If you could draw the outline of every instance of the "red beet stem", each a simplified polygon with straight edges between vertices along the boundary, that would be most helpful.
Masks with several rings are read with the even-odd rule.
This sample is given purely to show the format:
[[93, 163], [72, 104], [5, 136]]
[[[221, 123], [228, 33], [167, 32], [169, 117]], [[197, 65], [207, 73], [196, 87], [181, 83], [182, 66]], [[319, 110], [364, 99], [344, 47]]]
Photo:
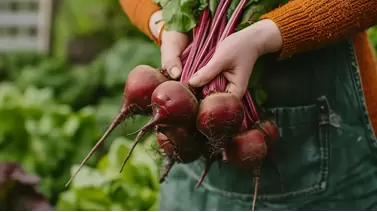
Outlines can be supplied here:
[[221, 18], [218, 18], [224, 16], [225, 13], [228, 5], [229, 5], [231, 1], [229, 0], [225, 0], [223, 3], [221, 2], [218, 7], [219, 7], [219, 13], [218, 10], [217, 10], [214, 18], [211, 25], [208, 22], [204, 24], [208, 29], [209, 25], [211, 29], [209, 34], [206, 38], [206, 33], [200, 34], [200, 38], [202, 39], [202, 42], [206, 41], [205, 43], [199, 46], [200, 51], [199, 49], [197, 56], [195, 57], [195, 61], [193, 66], [190, 71], [194, 72], [191, 75], [196, 71], [200, 63], [208, 52], [208, 48], [210, 47], [211, 41], [215, 40], [215, 33], [221, 23]]
[[257, 112], [256, 107], [252, 98], [251, 94], [247, 89], [245, 96], [247, 104], [247, 105], [249, 108], [252, 114], [252, 119], [256, 121], [259, 120], [260, 120], [260, 118]]
[[[190, 68], [192, 67], [194, 60], [196, 53], [197, 55], [198, 48], [200, 44], [201, 38], [200, 36], [194, 36], [194, 40], [190, 52], [183, 68], [182, 73], [181, 82], [186, 82], [183, 80], [188, 80], [190, 77]], [[198, 26], [194, 28], [194, 31], [198, 30], [197, 34], [201, 35], [204, 34], [206, 26], [205, 27], [205, 22], [208, 17], [209, 19], [209, 11], [207, 10], [203, 12], [203, 13], [201, 16], [200, 21]]]
[[246, 0], [241, 0], [233, 13], [230, 19], [229, 20], [228, 24], [227, 24], [223, 33], [219, 40], [218, 44], [228, 36], [233, 33], [237, 24], [238, 19], [241, 17], [240, 15], [243, 9], [246, 5], [248, 1]]

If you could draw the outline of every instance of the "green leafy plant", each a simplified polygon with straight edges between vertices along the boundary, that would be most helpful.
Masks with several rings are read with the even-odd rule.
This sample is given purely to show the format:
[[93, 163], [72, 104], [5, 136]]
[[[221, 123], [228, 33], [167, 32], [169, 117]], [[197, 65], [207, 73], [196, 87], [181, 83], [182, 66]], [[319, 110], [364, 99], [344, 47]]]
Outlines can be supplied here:
[[[134, 154], [121, 174], [119, 170], [126, 154], [130, 147], [131, 141], [123, 137], [119, 137], [113, 141], [108, 153], [101, 158], [94, 168], [85, 166], [73, 181], [69, 190], [61, 194], [57, 206], [57, 210], [155, 210], [158, 202], [158, 191], [159, 189], [157, 164], [161, 163], [156, 156], [155, 152], [151, 146], [155, 142], [152, 136], [144, 143], [144, 146], [140, 146], [135, 150], [138, 154]], [[78, 167], [74, 166], [71, 171], [74, 172]]]
[[[32, 53], [0, 55], [0, 76], [2, 76], [0, 84], [0, 116], [3, 120], [0, 124], [0, 161], [14, 161], [19, 163], [29, 172], [41, 177], [40, 187], [42, 192], [54, 205], [61, 192], [67, 189], [64, 185], [69, 178], [72, 165], [80, 162], [100, 136], [115, 114], [119, 111], [121, 103], [124, 83], [130, 70], [138, 64], [148, 64], [158, 68], [159, 62], [159, 50], [153, 43], [139, 39], [130, 40], [121, 39], [114, 46], [101, 54], [97, 59], [87, 66], [75, 66], [67, 65], [62, 59]], [[146, 122], [146, 118], [139, 116], [126, 122], [123, 128], [119, 128], [110, 139], [136, 131], [140, 127]], [[89, 166], [97, 163], [100, 157], [106, 153], [112, 140], [104, 144], [89, 162]]]
[[372, 44], [374, 47], [375, 51], [377, 51], [377, 27], [373, 27], [368, 30], [368, 34]]
[[43, 179], [41, 183], [41, 189], [44, 194], [51, 198], [64, 188], [64, 181], [69, 175], [69, 165], [79, 160], [86, 154], [86, 150], [94, 143], [99, 134], [94, 108], [88, 107], [76, 112], [72, 111], [68, 105], [60, 104], [54, 101], [51, 89], [37, 89], [34, 87], [29, 87], [23, 92], [12, 83], [2, 83], [0, 86], [0, 114], [2, 121], [0, 124], [0, 161], [17, 161], [23, 165], [27, 171], [37, 174]]

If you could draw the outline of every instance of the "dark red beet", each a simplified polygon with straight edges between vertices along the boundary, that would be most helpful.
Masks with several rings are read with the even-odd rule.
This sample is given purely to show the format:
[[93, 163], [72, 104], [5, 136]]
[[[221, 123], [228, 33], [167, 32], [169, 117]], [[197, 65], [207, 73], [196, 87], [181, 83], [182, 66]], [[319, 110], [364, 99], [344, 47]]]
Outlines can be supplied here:
[[188, 126], [184, 127], [176, 127], [169, 125], [158, 125], [157, 131], [162, 133], [166, 135], [173, 143], [173, 145], [174, 145], [180, 149], [186, 151], [191, 151], [200, 152], [201, 148], [204, 144], [204, 139], [203, 135], [199, 132], [197, 132], [195, 128], [188, 128]]
[[[157, 130], [157, 137], [158, 143], [160, 148], [162, 148], [168, 157], [172, 157], [178, 163], [188, 163], [192, 162], [197, 159], [201, 156], [201, 147], [199, 143], [196, 139], [194, 134], [190, 134], [186, 129], [182, 128], [175, 128], [170, 126], [166, 126], [162, 127], [159, 125]], [[167, 140], [169, 144], [165, 142]]]
[[162, 183], [165, 179], [173, 166], [175, 163], [175, 161], [173, 157], [174, 153], [174, 147], [172, 143], [167, 136], [157, 130], [156, 129], [156, 134], [157, 142], [159, 150], [161, 150], [163, 151], [165, 156], [168, 158], [168, 162], [165, 166], [165, 169], [163, 173], [160, 178], [160, 181], [158, 182]]
[[237, 97], [230, 93], [222, 93], [214, 93], [207, 96], [203, 99], [199, 106], [197, 118], [196, 123], [197, 129], [207, 137], [209, 146], [209, 150], [213, 155], [222, 154], [222, 160], [227, 161], [226, 151], [226, 147], [227, 143], [231, 141], [233, 136], [238, 133], [241, 127], [243, 121], [244, 115], [243, 106], [241, 101]]
[[154, 90], [162, 83], [168, 80], [162, 72], [162, 71], [146, 65], [139, 65], [133, 70], [129, 73], [126, 83], [123, 96], [124, 96], [124, 101], [123, 105], [128, 112], [129, 113], [144, 115], [150, 115], [152, 112], [152, 108], [150, 107], [151, 101], [151, 97]]
[[199, 139], [201, 138], [194, 135], [200, 135], [200, 133], [196, 134], [190, 133], [190, 131], [185, 128], [180, 127], [176, 128], [172, 126], [166, 125], [158, 125], [156, 129], [157, 142], [159, 146], [159, 148], [163, 150], [168, 158], [168, 162], [165, 167], [165, 170], [160, 179], [160, 183], [164, 181], [170, 170], [175, 163], [189, 163], [197, 159], [201, 156], [200, 145], [205, 143]]
[[132, 70], [129, 74], [125, 86], [123, 96], [123, 104], [121, 110], [112, 122], [110, 126], [101, 138], [90, 151], [80, 165], [79, 169], [74, 173], [67, 183], [66, 186], [70, 183], [80, 170], [89, 158], [93, 155], [95, 151], [99, 146], [114, 129], [125, 119], [134, 115], [140, 114], [141, 115], [148, 115], [152, 113], [151, 102], [151, 97], [153, 92], [157, 86], [164, 82], [168, 80], [162, 70], [158, 69], [145, 65], [139, 65]]
[[182, 84], [176, 81], [167, 81], [159, 85], [154, 91], [153, 90], [151, 101], [152, 102], [153, 118], [141, 129], [136, 138], [122, 166], [121, 171], [131, 155], [134, 149], [143, 136], [157, 125], [161, 124], [165, 124], [175, 126], [188, 126], [193, 125], [197, 110], [198, 106], [198, 102], [196, 98], [189, 88]]
[[229, 162], [243, 169], [252, 170], [252, 175], [253, 173], [255, 187], [253, 204], [252, 205], [252, 210], [254, 210], [259, 186], [260, 172], [261, 167], [263, 162], [267, 155], [267, 146], [265, 140], [265, 135], [261, 130], [253, 129], [234, 137], [229, 149]]
[[170, 139], [164, 134], [156, 130], [156, 136], [157, 140], [158, 148], [163, 151], [164, 155], [164, 156], [171, 157], [174, 155], [174, 147]]
[[276, 143], [280, 137], [278, 127], [274, 121], [270, 120], [261, 120], [263, 121], [259, 121], [255, 124], [256, 128], [263, 132], [267, 138], [266, 137], [266, 142], [268, 149], [268, 158], [269, 156], [271, 160], [276, 163]]
[[276, 144], [280, 136], [279, 133], [278, 127], [275, 122], [276, 121], [268, 120], [263, 120], [256, 123], [255, 124], [255, 128], [260, 130], [260, 131], [264, 132], [265, 136], [265, 140], [267, 147], [268, 151], [267, 152], [267, 156], [272, 162], [276, 169], [278, 175], [279, 175], [282, 193], [283, 191], [284, 193], [283, 180], [280, 173], [277, 161]]

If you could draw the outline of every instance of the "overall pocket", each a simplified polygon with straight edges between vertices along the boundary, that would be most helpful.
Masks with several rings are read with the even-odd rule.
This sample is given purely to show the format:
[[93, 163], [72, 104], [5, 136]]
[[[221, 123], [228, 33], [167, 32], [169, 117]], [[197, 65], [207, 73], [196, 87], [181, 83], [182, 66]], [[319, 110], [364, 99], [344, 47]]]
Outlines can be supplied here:
[[[281, 137], [278, 142], [277, 151], [277, 164], [273, 164], [270, 160], [266, 160], [262, 169], [258, 200], [281, 200], [287, 198], [301, 197], [318, 193], [326, 190], [329, 165], [329, 120], [330, 108], [327, 99], [324, 97], [319, 99], [316, 104], [296, 107], [286, 107], [270, 108], [269, 110], [278, 124]], [[251, 173], [239, 170], [227, 164], [214, 164], [208, 174], [202, 185], [208, 192], [217, 194], [231, 198], [248, 201], [253, 197], [254, 188]], [[182, 169], [192, 180], [197, 181], [203, 169], [203, 161], [197, 161], [192, 164], [181, 166]]]
[[[329, 153], [330, 149], [329, 145], [330, 133], [330, 107], [326, 97], [320, 97], [316, 104], [297, 107], [288, 107], [270, 108], [269, 110], [277, 123], [281, 137], [277, 144], [277, 159], [276, 164], [268, 161], [262, 170], [261, 180], [266, 179], [261, 184], [261, 191], [265, 199], [276, 199], [300, 197], [311, 194], [314, 194], [325, 190], [327, 185], [329, 168]], [[280, 183], [275, 177], [279, 177]], [[278, 172], [273, 173], [274, 169]]]

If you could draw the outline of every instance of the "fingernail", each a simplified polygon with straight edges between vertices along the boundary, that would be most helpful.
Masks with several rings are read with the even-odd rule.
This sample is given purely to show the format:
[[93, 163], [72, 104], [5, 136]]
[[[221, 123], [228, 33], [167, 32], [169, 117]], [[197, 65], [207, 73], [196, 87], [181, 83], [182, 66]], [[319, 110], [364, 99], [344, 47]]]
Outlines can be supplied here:
[[171, 74], [172, 76], [170, 77], [177, 78], [178, 78], [180, 74], [180, 72], [179, 68], [175, 67], [173, 69], [172, 67]]
[[189, 80], [189, 84], [193, 86], [197, 86], [200, 82], [200, 78], [198, 76], [194, 76]]

